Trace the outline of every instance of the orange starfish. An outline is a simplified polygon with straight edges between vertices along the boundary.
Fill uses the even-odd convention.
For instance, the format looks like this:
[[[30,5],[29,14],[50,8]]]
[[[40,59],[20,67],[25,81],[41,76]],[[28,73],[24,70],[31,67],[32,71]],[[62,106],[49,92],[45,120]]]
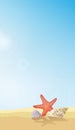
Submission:
[[[48,113],[47,112],[52,110],[54,108],[52,107],[55,102],[56,102],[57,98],[55,98],[51,101],[50,102],[46,100],[44,96],[42,95],[40,95],[41,101],[42,99],[42,104],[38,105],[35,105],[32,107],[36,108],[43,109],[42,116],[44,116]]]

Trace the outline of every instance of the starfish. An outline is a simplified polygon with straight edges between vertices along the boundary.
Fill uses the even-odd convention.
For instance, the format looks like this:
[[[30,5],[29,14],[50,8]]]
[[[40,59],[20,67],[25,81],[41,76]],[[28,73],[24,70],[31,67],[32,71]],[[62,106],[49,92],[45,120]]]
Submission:
[[[47,101],[43,95],[40,95],[41,101],[42,99],[42,104],[38,105],[35,105],[32,107],[36,108],[43,109],[42,116],[46,116],[47,112],[52,110],[54,108],[52,107],[55,102],[56,102],[57,98],[55,98],[51,101]]]

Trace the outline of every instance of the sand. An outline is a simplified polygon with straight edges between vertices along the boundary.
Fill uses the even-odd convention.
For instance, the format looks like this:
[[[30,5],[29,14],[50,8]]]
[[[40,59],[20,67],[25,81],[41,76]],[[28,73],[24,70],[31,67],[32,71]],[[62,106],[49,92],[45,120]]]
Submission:
[[[33,109],[27,109],[12,111],[1,111],[0,114],[0,130],[75,130],[75,108],[71,109],[73,108],[69,108],[69,109],[65,115],[63,119],[50,118],[47,114],[47,117],[45,119],[41,119],[33,120],[31,117],[31,113]]]

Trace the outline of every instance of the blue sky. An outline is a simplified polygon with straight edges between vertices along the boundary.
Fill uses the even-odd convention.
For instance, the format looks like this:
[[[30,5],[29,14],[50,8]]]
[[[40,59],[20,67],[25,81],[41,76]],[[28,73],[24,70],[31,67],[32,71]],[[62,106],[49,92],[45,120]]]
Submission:
[[[0,109],[12,109],[28,107],[32,107],[32,105],[36,104],[41,103],[39,96],[42,93],[49,101],[57,96],[58,100],[55,105],[55,107],[71,106],[75,106],[75,16],[74,18],[75,12],[75,1],[73,0],[15,0],[0,0]]]

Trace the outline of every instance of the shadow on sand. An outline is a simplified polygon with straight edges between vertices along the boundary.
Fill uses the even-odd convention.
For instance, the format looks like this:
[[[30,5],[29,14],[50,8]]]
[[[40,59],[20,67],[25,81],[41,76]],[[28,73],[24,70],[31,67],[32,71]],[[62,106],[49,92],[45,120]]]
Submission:
[[[51,124],[49,125],[53,124],[51,125],[56,125],[56,122],[62,122],[69,121],[63,118],[59,119],[60,118],[49,117],[49,116],[45,118],[33,119],[35,122],[36,123],[40,123],[42,127],[43,126]]]

